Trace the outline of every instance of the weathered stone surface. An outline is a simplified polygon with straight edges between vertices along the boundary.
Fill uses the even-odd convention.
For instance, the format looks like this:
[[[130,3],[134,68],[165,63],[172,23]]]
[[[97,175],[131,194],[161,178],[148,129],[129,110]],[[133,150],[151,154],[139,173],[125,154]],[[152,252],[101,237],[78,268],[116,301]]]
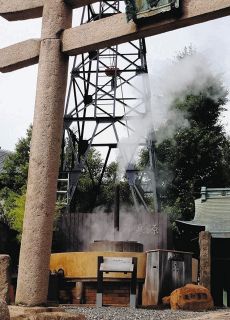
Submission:
[[[199,233],[200,258],[200,284],[210,290],[211,288],[211,235],[209,232],[203,231]]]
[[[97,0],[64,0],[65,2],[66,3],[72,7],[74,10],[74,8],[78,8],[82,6],[88,5],[99,1]]]
[[[65,4],[63,0],[56,0],[48,1],[46,0],[44,6],[41,38],[44,39],[52,38],[53,39],[59,39],[61,34],[64,29],[69,28],[71,27],[72,23],[72,9],[68,6]]]
[[[32,65],[37,63],[39,59],[40,45],[40,40],[36,39],[30,39],[2,49],[0,49],[0,72],[9,72],[14,71],[18,69]]]
[[[10,305],[9,308],[10,314],[11,316],[21,314],[33,314],[47,312],[63,312],[63,309],[58,307],[28,307],[22,306]]]
[[[2,300],[8,302],[9,300],[9,289],[10,279],[9,275],[10,257],[7,255],[0,255],[0,300]]]
[[[16,300],[16,304],[32,306],[44,305],[47,300],[50,255],[52,238],[53,220],[55,206],[57,182],[61,144],[61,139],[63,124],[63,117],[68,68],[68,57],[61,53],[61,39],[56,39],[57,33],[61,28],[71,24],[71,14],[72,10],[64,4],[63,0],[45,0],[43,12],[44,16],[42,28],[42,34],[48,38],[41,40],[38,74],[36,98],[30,156],[25,213],[21,245]],[[56,21],[52,28],[52,22],[56,13]],[[49,22],[48,13],[51,13],[51,7],[53,12]]]
[[[23,20],[41,17],[43,12],[43,7],[45,0],[7,0],[0,0],[0,16],[1,16],[10,21]],[[96,2],[99,0],[65,0],[65,3],[69,5],[72,8],[78,8],[82,6],[91,4]]]
[[[170,296],[170,301],[171,309],[178,310],[178,309],[185,310],[200,311],[209,310],[213,308],[214,307],[213,300],[210,293],[208,289],[202,286],[198,285],[189,284],[173,291]]]
[[[67,58],[63,57],[60,50],[61,41],[57,39],[48,39],[42,41],[39,65],[37,90],[30,158],[29,172],[25,214],[21,246],[18,282],[16,297],[16,303],[28,305],[40,305],[46,303],[48,288],[50,253],[52,238],[53,216],[56,198],[56,190],[60,149],[66,83],[68,62]]]
[[[86,319],[84,315],[73,314],[65,312],[60,308],[47,308],[37,307],[31,308],[23,307],[11,306],[9,307],[10,311],[10,319],[13,320],[84,320]]]
[[[229,320],[230,318],[230,313],[229,311],[227,312],[215,312],[209,313],[206,315],[201,316],[197,318],[197,317],[194,319],[199,320]],[[191,318],[187,319],[183,319],[186,320],[191,320]]]
[[[5,301],[1,300],[0,301],[0,320],[10,320],[10,316],[8,307]]]
[[[192,282],[196,284],[197,284],[198,279],[198,275],[199,263],[197,259],[193,258],[192,259]]]
[[[127,23],[125,14],[117,14],[111,17],[102,19],[97,21],[82,25],[72,29],[65,30],[63,34],[63,52],[69,55],[73,55],[98,49],[129,41],[170,31],[187,26],[226,16],[230,14],[230,0],[215,0],[211,1],[207,0],[183,0],[183,14],[181,18],[177,19],[174,18],[166,19],[138,28],[132,21]]]
[[[4,17],[6,19],[10,21],[21,20],[36,18],[41,17],[42,15],[43,6],[44,0],[7,0],[0,0],[0,15]]]

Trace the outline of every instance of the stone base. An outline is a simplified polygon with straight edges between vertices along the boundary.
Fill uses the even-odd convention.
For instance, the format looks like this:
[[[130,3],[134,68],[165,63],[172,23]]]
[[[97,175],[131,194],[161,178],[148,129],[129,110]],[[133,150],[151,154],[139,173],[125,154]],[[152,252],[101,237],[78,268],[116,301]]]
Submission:
[[[85,316],[84,315],[80,315],[68,313],[63,310],[63,309],[59,308],[55,308],[37,307],[33,307],[13,306],[9,306],[10,314],[10,319],[13,320],[86,320]]]
[[[214,313],[210,313],[206,315],[201,316],[197,318],[194,319],[199,320],[229,320],[230,318],[230,312],[212,312]],[[191,318],[187,319],[184,320],[191,320]]]
[[[0,319],[3,320],[10,320],[10,316],[8,307],[5,301],[1,300],[0,301]]]

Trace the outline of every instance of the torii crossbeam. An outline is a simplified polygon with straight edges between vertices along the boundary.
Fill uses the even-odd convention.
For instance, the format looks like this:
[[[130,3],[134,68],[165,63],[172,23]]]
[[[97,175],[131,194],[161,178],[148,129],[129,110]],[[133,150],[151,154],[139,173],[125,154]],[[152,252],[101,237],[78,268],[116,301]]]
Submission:
[[[0,50],[0,72],[7,72],[31,65],[39,62],[36,98],[30,158],[26,205],[20,256],[16,303],[32,306],[45,304],[47,299],[50,255],[52,237],[53,217],[55,205],[62,128],[63,124],[63,115],[68,65],[68,56],[102,48],[136,39],[158,34],[191,25],[226,16],[230,14],[230,0],[183,0],[183,14],[179,19],[174,18],[166,19],[139,28],[132,22],[127,23],[124,14],[118,14],[111,17],[88,23],[75,28],[71,28],[72,20],[72,9],[96,2],[96,0],[0,0],[0,15],[10,21],[21,20],[42,17],[42,30],[41,39],[34,39],[25,41]]]

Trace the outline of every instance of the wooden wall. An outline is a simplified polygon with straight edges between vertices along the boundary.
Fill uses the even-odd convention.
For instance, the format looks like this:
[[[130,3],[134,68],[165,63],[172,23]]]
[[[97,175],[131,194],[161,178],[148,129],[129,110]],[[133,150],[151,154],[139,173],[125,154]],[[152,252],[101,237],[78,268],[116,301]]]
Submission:
[[[100,212],[96,213],[64,213],[60,219],[58,226],[58,232],[55,233],[55,237],[60,241],[61,238],[62,243],[61,247],[63,251],[87,251],[89,244],[95,240],[138,241],[144,245],[144,250],[156,249],[160,248],[161,249],[171,248],[171,234],[167,215],[163,213],[156,213],[152,214],[146,213],[121,212],[120,217],[120,227],[118,232],[114,227],[114,216],[113,212],[109,213]]]

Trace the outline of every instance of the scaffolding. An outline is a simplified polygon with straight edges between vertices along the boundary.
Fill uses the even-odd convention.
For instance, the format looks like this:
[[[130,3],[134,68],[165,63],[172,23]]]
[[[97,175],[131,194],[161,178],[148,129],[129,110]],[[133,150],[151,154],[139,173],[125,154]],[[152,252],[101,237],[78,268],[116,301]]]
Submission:
[[[142,93],[135,83],[135,79],[138,75],[147,73],[146,49],[145,38],[126,43],[78,55],[74,59],[68,91],[64,117],[64,125],[59,184],[62,185],[59,195],[63,195],[65,204],[70,212],[76,198],[77,188],[80,175],[84,173],[85,167],[89,169],[87,159],[91,148],[101,149],[104,156],[104,161],[97,187],[99,191],[108,164],[110,160],[112,150],[116,149],[121,138],[129,136],[133,130],[131,121],[145,115],[146,107]],[[118,0],[114,1],[108,0],[82,7],[81,24],[98,20],[121,12],[124,8],[124,1]],[[146,179],[146,174],[137,172],[131,164],[127,167],[127,175],[134,199],[134,203],[141,201],[148,211],[143,195],[144,191],[141,187],[141,182],[150,184],[152,188],[147,187],[147,192],[155,194],[156,199],[155,185],[150,177]],[[154,160],[151,160],[151,172],[153,168]],[[93,177],[90,173],[93,182]]]

